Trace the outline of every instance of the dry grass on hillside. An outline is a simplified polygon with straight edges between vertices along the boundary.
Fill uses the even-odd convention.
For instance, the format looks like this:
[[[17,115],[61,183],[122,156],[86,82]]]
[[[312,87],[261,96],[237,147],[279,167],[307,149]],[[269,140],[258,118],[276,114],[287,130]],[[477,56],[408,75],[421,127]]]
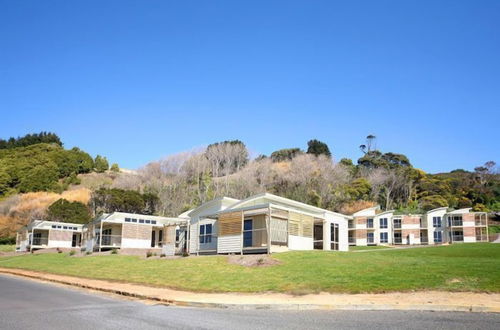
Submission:
[[[352,214],[358,211],[375,206],[378,204],[372,201],[357,200],[359,201],[355,201],[348,203],[343,204],[340,209],[339,208],[340,213],[347,214]]]
[[[71,201],[78,201],[87,204],[91,195],[91,191],[85,187],[77,189],[66,191],[61,194],[50,192],[34,192],[12,196],[0,202],[0,237],[5,236],[13,236],[20,227],[27,224],[30,219],[43,217],[49,205],[61,198]]]

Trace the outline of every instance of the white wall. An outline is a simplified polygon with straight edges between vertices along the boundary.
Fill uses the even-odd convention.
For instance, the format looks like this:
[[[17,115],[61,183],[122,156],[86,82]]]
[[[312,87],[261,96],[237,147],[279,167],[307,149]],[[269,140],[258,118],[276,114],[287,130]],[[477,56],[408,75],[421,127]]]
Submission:
[[[147,248],[151,248],[151,240],[134,239],[128,238],[123,238],[122,236],[121,244],[121,248]]]
[[[48,247],[51,248],[59,247],[62,248],[71,248],[72,246],[72,241],[63,241],[49,240],[48,243]]]
[[[313,238],[308,237],[304,237],[289,235],[288,238],[288,248],[291,250],[313,250],[314,245],[313,244]]]
[[[218,237],[217,244],[217,252],[220,253],[240,253],[242,248],[242,234],[239,234],[235,235],[228,235],[226,236]]]

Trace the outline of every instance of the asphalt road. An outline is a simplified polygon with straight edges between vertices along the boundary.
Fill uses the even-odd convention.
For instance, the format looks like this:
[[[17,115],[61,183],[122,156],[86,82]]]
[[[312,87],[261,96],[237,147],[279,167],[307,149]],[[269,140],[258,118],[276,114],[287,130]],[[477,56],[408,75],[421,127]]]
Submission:
[[[253,310],[249,311],[171,307],[159,305],[147,305],[137,301],[129,301],[83,291],[6,276],[0,275],[0,329],[157,329],[279,329],[420,329],[500,329],[500,314],[457,313],[441,312],[359,311],[283,311]]]

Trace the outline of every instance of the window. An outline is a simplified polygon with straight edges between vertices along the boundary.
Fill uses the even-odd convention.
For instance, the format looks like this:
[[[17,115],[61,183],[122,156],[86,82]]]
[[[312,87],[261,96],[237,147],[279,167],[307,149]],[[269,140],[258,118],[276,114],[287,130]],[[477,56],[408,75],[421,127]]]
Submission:
[[[151,224],[157,224],[157,221],[155,220],[151,220]]]
[[[125,218],[125,222],[131,222],[131,219],[129,218]]]
[[[54,229],[58,227],[55,225],[50,226]]]
[[[394,232],[394,244],[401,244],[402,242],[402,236],[401,232]]]
[[[374,227],[374,223],[373,218],[369,218],[368,220],[367,218],[367,228],[372,228]]]
[[[68,227],[67,226],[63,226],[63,229],[68,229]]]
[[[60,229],[63,227],[59,225],[58,224],[57,228]]]
[[[146,221],[143,219],[139,219],[139,223],[143,223]]]
[[[147,224],[150,224],[152,222],[149,220],[145,220],[146,225]]]
[[[442,225],[441,217],[433,217],[433,226],[434,228],[439,227],[443,226]]]
[[[137,223],[137,219],[132,219],[130,220],[134,223]]]
[[[368,233],[367,234],[367,243],[374,243],[374,233],[372,232]]]
[[[401,228],[401,219],[395,219],[394,218],[393,223],[394,228]]]
[[[380,224],[380,228],[383,229],[389,228],[388,227],[388,219],[386,218],[380,218],[379,220]]]
[[[437,243],[442,243],[442,232],[440,231],[435,231],[434,234],[434,242]]]
[[[388,233],[386,232],[382,232],[384,233],[380,233],[380,243],[388,243]]]
[[[200,225],[200,236],[199,234],[201,244],[206,243],[211,243],[212,241],[212,224],[206,224],[204,225]]]

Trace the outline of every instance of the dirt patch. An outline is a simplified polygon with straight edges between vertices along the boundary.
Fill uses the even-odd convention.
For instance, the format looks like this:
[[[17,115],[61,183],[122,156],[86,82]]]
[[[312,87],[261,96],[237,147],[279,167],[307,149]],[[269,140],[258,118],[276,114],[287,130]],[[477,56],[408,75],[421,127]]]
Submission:
[[[276,265],[282,263],[275,259],[270,256],[264,255],[232,255],[228,257],[228,261],[230,264],[234,264],[246,267],[267,267]]]

